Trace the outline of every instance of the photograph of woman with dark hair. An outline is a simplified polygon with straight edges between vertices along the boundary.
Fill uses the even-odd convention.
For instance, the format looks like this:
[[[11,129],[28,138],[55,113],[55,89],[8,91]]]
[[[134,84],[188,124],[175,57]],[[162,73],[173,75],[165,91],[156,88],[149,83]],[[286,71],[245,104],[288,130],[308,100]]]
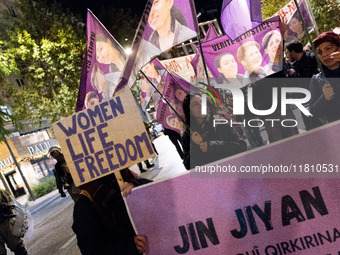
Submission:
[[[305,33],[303,27],[303,22],[300,17],[299,15],[294,15],[291,19],[288,24],[289,29],[294,33],[291,35],[297,38],[300,39],[304,36]]]
[[[150,27],[154,30],[151,35],[149,41],[151,43],[157,47],[162,51],[166,51],[168,49],[184,40],[197,36],[196,32],[187,27],[188,26],[184,16],[180,10],[173,6],[175,0],[154,0],[152,6],[149,16],[148,21]]]
[[[238,65],[233,54],[229,53],[222,53],[216,57],[214,62],[215,66],[219,73],[220,73],[218,78],[217,81],[219,84],[225,84],[223,83],[229,84],[242,85],[240,81],[242,81],[243,75],[239,74],[238,73]]]
[[[110,72],[121,72],[124,66],[126,58],[124,53],[119,51],[113,44],[111,39],[104,34],[96,34],[96,60],[101,63],[104,64],[110,64]]]

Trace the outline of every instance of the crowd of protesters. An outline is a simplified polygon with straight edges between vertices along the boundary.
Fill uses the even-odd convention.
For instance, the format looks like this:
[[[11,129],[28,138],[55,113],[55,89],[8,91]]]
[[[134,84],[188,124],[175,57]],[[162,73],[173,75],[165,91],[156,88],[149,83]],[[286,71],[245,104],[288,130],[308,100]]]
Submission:
[[[121,170],[122,180],[118,180],[114,174],[109,175],[83,185],[75,187],[61,150],[57,147],[52,147],[49,154],[58,161],[54,171],[60,195],[65,198],[65,188],[75,202],[72,228],[77,237],[77,242],[82,254],[123,255],[141,254],[147,251],[147,238],[142,235],[136,235],[131,224],[122,197],[129,195],[134,187],[152,182],[140,177],[128,169]],[[323,68],[319,68],[316,57],[312,51],[304,50],[301,42],[294,41],[285,46],[286,57],[281,70],[249,85],[253,90],[254,107],[259,110],[271,108],[272,83],[264,82],[272,78],[277,79],[275,86],[282,87],[287,86],[286,79],[300,78],[300,82],[294,84],[311,92],[311,99],[303,105],[314,115],[309,117],[302,114],[305,129],[309,130],[340,119],[340,85],[339,81],[340,73],[340,36],[332,32],[325,32],[318,36],[313,42],[316,54]],[[183,110],[185,117],[186,129],[182,135],[172,139],[185,167],[189,169],[240,153],[247,150],[247,139],[251,148],[260,147],[265,143],[259,127],[244,127],[224,125],[214,126],[212,118],[217,116],[224,119],[241,121],[257,118],[261,120],[262,116],[256,116],[245,107],[245,114],[241,116],[232,116],[233,102],[232,95],[227,93],[224,105],[218,109],[208,99],[207,113],[203,115],[201,111],[202,101],[202,96],[197,93],[186,95],[183,104]],[[1,229],[0,242],[0,253],[5,254],[2,249],[5,243],[17,254],[28,254],[21,237],[10,237],[3,232],[9,225],[12,216],[8,211],[0,209]],[[295,135],[299,133],[297,127],[285,127],[266,124],[260,128],[267,133],[269,143]],[[295,119],[292,109],[286,109],[286,116],[282,116],[279,108],[268,117],[272,119],[280,119],[284,118]],[[89,97],[85,106],[92,107],[98,103],[97,97]],[[10,198],[2,191],[2,201],[10,202]],[[144,161],[148,168],[154,166],[148,161]],[[299,98],[299,94],[291,94],[291,98]],[[145,171],[140,163],[139,168],[142,174]],[[224,66],[218,65],[221,70]],[[90,101],[96,99],[95,103]]]

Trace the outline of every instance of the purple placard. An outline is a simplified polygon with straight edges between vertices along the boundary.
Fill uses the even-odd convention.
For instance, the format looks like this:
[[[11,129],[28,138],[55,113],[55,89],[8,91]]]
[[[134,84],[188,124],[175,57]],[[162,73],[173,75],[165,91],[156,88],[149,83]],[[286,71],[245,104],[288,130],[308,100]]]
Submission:
[[[187,174],[175,178],[147,186],[132,191],[132,195],[126,199],[132,221],[138,234],[146,235],[148,240],[149,248],[147,255],[172,254],[218,255],[285,254],[307,255],[316,254],[338,254],[339,250],[340,222],[338,215],[340,208],[339,188],[338,179],[196,179]],[[317,201],[314,205],[309,204],[313,198]]]
[[[87,17],[87,48],[83,66],[82,74],[78,98],[78,102],[83,102],[82,105],[77,103],[77,110],[81,110],[95,105],[104,100],[111,98],[113,95],[114,90],[117,84],[126,60],[126,55],[125,51],[122,47],[112,36],[93,14],[90,10],[88,10]]]
[[[279,17],[274,17],[264,21],[259,25],[233,40],[226,36],[223,36],[208,42],[202,43],[205,61],[207,66],[218,83],[228,83],[228,79],[239,79],[243,86],[276,72],[282,70],[283,60],[283,43],[280,30],[280,21]],[[231,69],[228,64],[233,64]]]
[[[244,166],[256,166],[269,164],[278,169],[283,165],[295,164],[297,168],[295,173],[273,172],[270,178],[249,179],[252,175],[244,172],[245,178],[236,179],[238,172],[234,176],[228,172],[222,172],[214,178],[202,178],[210,174],[196,173],[196,178],[189,174],[135,189],[126,200],[131,218],[137,233],[148,236],[149,254],[230,254],[234,255],[259,254],[338,254],[340,238],[340,221],[338,215],[340,210],[339,157],[340,146],[336,137],[340,136],[340,123],[339,121],[303,135],[270,145],[258,150],[245,153],[227,160],[219,160],[219,166],[234,166],[237,170]],[[318,171],[316,165],[328,165]],[[301,179],[300,166],[305,178]],[[330,164],[334,167],[331,173]],[[223,176],[227,178],[216,178]]]

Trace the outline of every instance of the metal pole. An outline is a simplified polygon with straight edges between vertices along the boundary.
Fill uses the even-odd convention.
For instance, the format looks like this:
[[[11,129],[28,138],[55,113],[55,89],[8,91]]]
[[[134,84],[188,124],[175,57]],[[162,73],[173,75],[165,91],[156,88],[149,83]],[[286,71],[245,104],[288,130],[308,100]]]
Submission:
[[[4,139],[6,145],[12,157],[19,172],[29,193],[33,201],[35,200],[35,198],[32,191],[27,182],[27,181],[22,172],[20,166],[17,161],[15,156],[14,156],[13,152],[10,147],[7,141],[7,139]]]

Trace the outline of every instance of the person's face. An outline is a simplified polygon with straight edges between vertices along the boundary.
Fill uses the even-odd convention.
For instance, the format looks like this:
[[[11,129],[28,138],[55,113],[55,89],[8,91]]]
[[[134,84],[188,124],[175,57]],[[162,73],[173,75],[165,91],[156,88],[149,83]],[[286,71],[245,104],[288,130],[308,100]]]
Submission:
[[[87,108],[93,108],[94,106],[99,104],[99,99],[97,97],[93,97],[95,98],[90,98],[92,99],[88,100],[87,104]]]
[[[220,60],[220,66],[218,69],[218,71],[224,75],[224,77],[229,78],[236,78],[236,77],[238,70],[237,62],[236,62],[234,57],[232,56],[234,55],[227,54],[229,55],[224,55]]]
[[[259,68],[262,62],[262,56],[259,50],[256,45],[251,45],[246,48],[244,54],[245,57],[243,61],[241,61],[247,71],[250,72],[257,71]]]
[[[186,92],[185,91],[181,89],[178,89],[175,91],[175,95],[178,100],[182,101],[184,100],[186,96]]]
[[[289,25],[289,29],[295,33],[300,34],[303,30],[302,25],[302,21],[300,21],[296,18],[292,18],[288,25]]]
[[[283,54],[282,50],[281,35],[277,34],[274,33],[271,37],[265,50],[265,51],[268,55],[272,63],[275,62],[275,58],[278,59],[282,59],[282,54]]]
[[[286,56],[286,60],[290,62],[294,61],[293,60],[291,54],[288,49],[285,50]]]
[[[149,24],[152,29],[157,31],[164,27],[167,23],[167,21],[171,20],[170,14],[170,10],[173,4],[173,0],[154,0],[152,6],[149,16],[148,21]],[[167,28],[170,29],[170,28],[171,27]]]
[[[156,68],[155,70],[154,64],[150,63],[149,63],[144,67],[144,71],[146,75],[147,76],[151,78],[157,78],[158,74]]]
[[[112,43],[108,40],[105,41],[107,42],[97,41],[96,44],[96,58],[98,62],[105,64],[109,64],[114,63],[121,58],[121,57],[118,51],[113,47]]]
[[[338,49],[338,47],[334,44],[330,42],[325,42],[321,44],[316,48],[316,52],[318,57],[322,63],[324,65],[331,70],[333,70],[339,67],[339,62],[336,60],[331,58],[331,54],[337,51]]]
[[[56,151],[51,152],[50,155],[55,159],[56,159],[62,154],[60,152],[56,150]]]
[[[191,99],[189,107],[191,115],[196,119],[200,119],[205,117],[205,116],[201,114],[201,97],[197,95]]]

